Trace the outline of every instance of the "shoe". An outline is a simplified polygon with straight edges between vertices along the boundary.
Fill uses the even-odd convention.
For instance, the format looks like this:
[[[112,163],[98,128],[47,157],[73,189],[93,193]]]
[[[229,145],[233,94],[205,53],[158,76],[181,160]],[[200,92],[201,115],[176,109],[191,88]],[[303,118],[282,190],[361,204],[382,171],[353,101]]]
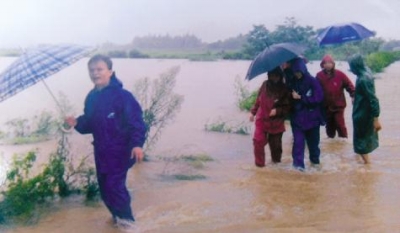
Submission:
[[[116,226],[120,229],[122,230],[131,232],[133,230],[137,230],[137,226],[135,225],[135,221],[125,219],[121,219],[119,218],[118,217]]]
[[[302,172],[305,172],[305,168],[303,167],[297,166],[293,166],[294,169]]]

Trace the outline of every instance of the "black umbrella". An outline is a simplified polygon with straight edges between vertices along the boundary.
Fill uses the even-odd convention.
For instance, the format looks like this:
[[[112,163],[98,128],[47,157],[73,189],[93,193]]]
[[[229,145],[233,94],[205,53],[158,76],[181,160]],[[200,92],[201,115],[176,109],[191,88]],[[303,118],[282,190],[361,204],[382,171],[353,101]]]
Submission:
[[[318,41],[320,46],[324,45],[333,44],[339,44],[352,41],[358,41],[374,36],[375,32],[371,31],[360,24],[356,23],[349,23],[347,24],[338,24],[330,26],[321,31],[317,36]]]
[[[272,70],[278,66],[288,61],[301,55],[306,49],[306,47],[300,45],[295,43],[281,43],[277,44],[274,44],[266,48],[259,54],[256,57],[251,64],[245,79],[250,80],[259,75]]]

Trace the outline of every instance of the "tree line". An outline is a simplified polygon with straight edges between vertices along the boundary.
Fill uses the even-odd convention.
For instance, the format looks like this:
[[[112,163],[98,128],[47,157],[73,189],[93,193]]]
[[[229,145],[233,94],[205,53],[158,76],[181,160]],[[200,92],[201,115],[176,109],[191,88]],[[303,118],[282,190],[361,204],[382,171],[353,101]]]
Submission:
[[[295,18],[289,16],[283,23],[276,26],[273,30],[269,29],[264,25],[253,25],[253,28],[248,33],[210,43],[203,42],[202,40],[194,35],[188,34],[180,36],[160,35],[152,35],[134,38],[131,43],[124,45],[104,44],[101,48],[113,57],[121,57],[144,58],[151,57],[170,58],[190,58],[187,53],[192,52],[219,59],[232,59],[251,60],[266,47],[276,43],[291,42],[302,44],[308,48],[304,55],[311,60],[319,60],[326,53],[332,54],[337,59],[342,60],[347,58],[350,54],[359,53],[365,56],[373,53],[400,50],[400,40],[385,40],[379,37],[376,37],[356,42],[352,42],[341,45],[336,45],[320,47],[316,39],[317,34],[323,29],[315,29],[311,26],[300,26]],[[166,52],[170,56],[165,56]],[[176,56],[173,56],[174,52]]]

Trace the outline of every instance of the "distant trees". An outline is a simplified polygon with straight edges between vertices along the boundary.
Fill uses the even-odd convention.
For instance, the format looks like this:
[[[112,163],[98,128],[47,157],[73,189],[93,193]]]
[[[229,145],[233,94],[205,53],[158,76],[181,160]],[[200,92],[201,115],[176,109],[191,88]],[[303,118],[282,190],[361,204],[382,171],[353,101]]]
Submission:
[[[372,38],[361,41],[348,43],[340,45],[335,45],[320,47],[317,42],[316,35],[323,29],[314,29],[310,26],[302,26],[298,24],[296,19],[292,17],[285,19],[284,24],[277,25],[276,29],[272,31],[268,30],[264,25],[254,25],[252,30],[246,35],[246,41],[239,52],[233,52],[224,54],[223,59],[254,59],[254,57],[268,46],[276,43],[293,42],[304,45],[307,49],[304,55],[311,60],[320,60],[324,54],[328,53],[333,55],[337,59],[347,59],[348,56],[352,54],[359,53],[365,56],[383,50],[389,51],[400,50],[400,41],[390,41],[386,42],[380,38]]]
[[[144,50],[161,49],[196,49],[203,48],[204,46],[203,42],[197,37],[193,35],[189,35],[189,34],[181,36],[175,36],[173,37],[167,34],[163,36],[158,35],[156,36],[150,36],[138,37],[134,38],[130,46],[133,48]]]
[[[238,36],[229,38],[224,40],[219,40],[216,42],[210,43],[207,45],[207,49],[209,50],[216,51],[214,50],[221,51],[231,51],[240,50],[244,44],[245,44],[247,39],[247,35],[239,34]]]
[[[346,59],[350,54],[359,53],[365,56],[380,51],[393,51],[400,50],[400,40],[394,40],[386,41],[380,38],[371,38],[363,41],[347,43],[342,45],[333,45],[321,47],[317,44],[316,36],[322,29],[316,29],[307,25],[305,26],[299,25],[297,20],[293,17],[289,17],[281,24],[277,25],[274,30],[270,30],[264,25],[253,25],[253,28],[248,33],[210,43],[206,43],[194,35],[189,34],[177,36],[163,35],[152,35],[134,38],[130,44],[120,46],[109,43],[103,45],[101,49],[114,58],[145,58],[149,57],[156,58],[184,58],[197,60],[197,56],[202,58],[199,60],[213,60],[221,58],[226,59],[240,59],[251,60],[259,53],[268,46],[276,43],[291,42],[295,42],[304,45],[307,49],[304,55],[310,60],[320,60],[325,53],[331,54],[337,59]]]

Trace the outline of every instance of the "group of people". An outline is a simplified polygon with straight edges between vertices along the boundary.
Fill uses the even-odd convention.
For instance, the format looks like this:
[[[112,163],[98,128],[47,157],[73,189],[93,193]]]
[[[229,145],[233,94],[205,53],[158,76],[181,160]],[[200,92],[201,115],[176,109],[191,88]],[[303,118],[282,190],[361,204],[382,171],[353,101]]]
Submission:
[[[335,68],[335,62],[331,55],[325,55],[320,63],[322,70],[314,77],[308,72],[305,58],[296,58],[268,72],[268,78],[261,86],[255,103],[251,110],[250,121],[255,121],[255,130],[253,140],[255,163],[257,167],[265,167],[265,146],[269,144],[272,162],[280,163],[282,155],[282,137],[285,130],[284,121],[289,117],[293,136],[292,156],[293,160],[293,167],[301,171],[305,171],[304,157],[306,144],[309,151],[309,158],[312,165],[318,166],[320,162],[320,126],[325,124],[327,136],[331,139],[335,137],[337,132],[338,137],[347,138],[348,134],[344,118],[344,112],[346,105],[345,90],[349,93],[353,104],[352,118],[353,122],[353,145],[355,153],[359,154],[365,164],[370,163],[369,154],[379,146],[378,131],[382,128],[379,119],[379,102],[375,92],[374,78],[371,72],[360,55],[355,55],[349,59],[350,71],[357,76],[355,87],[343,72]]]
[[[378,137],[377,133],[381,128],[379,121],[379,102],[375,95],[374,80],[362,57],[356,56],[349,61],[351,71],[358,77],[355,88],[345,74],[335,68],[335,64],[331,56],[325,56],[321,63],[322,71],[318,73],[316,78],[309,75],[304,58],[297,58],[268,72],[268,80],[263,83],[259,91],[256,102],[251,110],[250,120],[255,121],[256,127],[254,141],[255,164],[260,167],[265,166],[265,146],[269,143],[273,163],[280,163],[282,155],[282,135],[285,130],[284,121],[289,115],[293,134],[293,166],[300,170],[304,170],[304,152],[306,143],[310,153],[310,162],[316,165],[320,164],[320,126],[326,124],[327,133],[329,137],[334,137],[337,131],[339,137],[348,137],[344,121],[344,110],[346,103],[343,91],[345,88],[353,99],[354,151],[361,155],[365,163],[369,163],[368,154],[378,147]],[[112,68],[112,62],[109,57],[102,55],[95,55],[88,62],[89,75],[94,86],[87,96],[85,102],[84,113],[78,117],[66,117],[65,123],[80,133],[93,135],[94,154],[98,183],[101,196],[112,217],[113,222],[124,222],[129,224],[135,221],[130,204],[131,199],[126,184],[127,172],[135,162],[140,162],[143,158],[143,152],[142,148],[145,141],[146,129],[140,105],[129,91],[125,90]]]

